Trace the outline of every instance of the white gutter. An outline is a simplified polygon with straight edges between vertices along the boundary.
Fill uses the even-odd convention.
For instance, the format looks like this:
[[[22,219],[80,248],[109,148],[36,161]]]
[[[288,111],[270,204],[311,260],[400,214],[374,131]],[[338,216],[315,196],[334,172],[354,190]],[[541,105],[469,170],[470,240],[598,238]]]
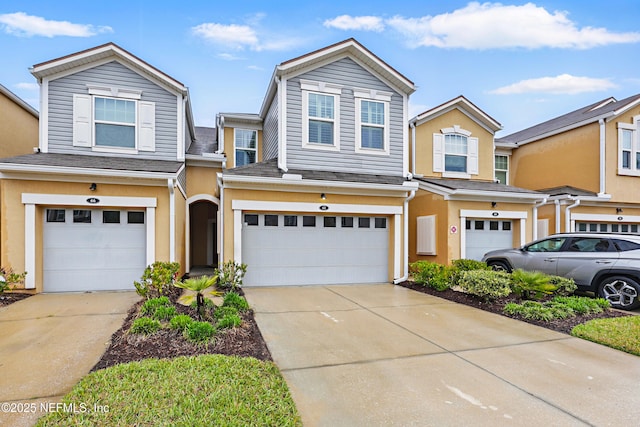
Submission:
[[[597,196],[606,195],[606,169],[605,160],[606,152],[605,148],[606,138],[606,128],[604,119],[599,119],[599,129],[600,133],[599,144],[599,170],[600,174],[599,185],[600,190]]]
[[[415,122],[410,122],[411,134],[411,173],[415,175],[416,171],[416,131]]]
[[[554,200],[555,208],[555,233],[559,233],[560,231],[560,202],[559,198]]]
[[[403,256],[404,260],[404,274],[401,278],[394,279],[393,284],[397,284],[403,282],[407,280],[409,275],[409,242],[408,244],[409,236],[409,219],[408,204],[415,196],[417,190],[412,190],[409,196],[405,199],[404,204],[404,240],[403,244],[404,250]]]
[[[12,163],[0,163],[0,171],[26,172],[47,174],[80,175],[105,176],[133,178],[156,179],[173,179],[179,171],[175,173],[152,172],[144,171],[132,171],[104,169],[82,168],[55,166],[47,166],[39,165],[37,166]]]
[[[218,221],[219,231],[218,235],[220,240],[219,248],[219,255],[218,264],[220,267],[224,262],[224,220],[225,216],[224,212],[225,208],[224,201],[224,185],[221,173],[217,173],[217,181],[220,193],[220,203],[218,211],[219,223]]]
[[[538,217],[538,208],[547,204],[548,202],[548,197],[546,197],[540,201],[535,203],[532,210],[533,231],[532,240],[536,240],[538,237],[538,223],[537,225]]]
[[[575,203],[566,207],[565,210],[565,232],[571,232],[570,210],[575,207],[579,206],[581,202],[581,200],[578,196],[578,198],[571,197],[568,199],[573,200],[575,200]]]
[[[168,179],[167,184],[169,192],[169,234],[170,232],[169,241],[169,262],[175,262],[175,214],[176,216],[175,207],[175,193],[174,188],[176,184],[174,179]]]

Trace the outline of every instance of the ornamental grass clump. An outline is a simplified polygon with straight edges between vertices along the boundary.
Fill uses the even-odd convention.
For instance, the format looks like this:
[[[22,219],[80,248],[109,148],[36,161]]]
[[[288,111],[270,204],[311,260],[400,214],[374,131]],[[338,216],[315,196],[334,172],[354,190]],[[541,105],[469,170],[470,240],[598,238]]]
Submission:
[[[158,320],[152,319],[148,317],[142,317],[135,320],[132,324],[130,331],[131,333],[136,334],[150,335],[156,332],[161,328],[161,324]]]
[[[189,323],[184,330],[184,334],[187,339],[193,342],[198,343],[205,343],[209,341],[216,333],[216,328],[212,324],[208,322],[198,321],[194,321]]]
[[[465,292],[476,296],[488,301],[508,296],[511,292],[510,277],[509,273],[489,270],[473,270],[460,272],[458,286]]]
[[[184,331],[193,320],[190,316],[185,314],[175,316],[170,320],[169,324],[171,329],[175,330]]]
[[[235,307],[238,312],[244,312],[249,310],[249,305],[245,298],[241,296],[235,292],[228,292],[224,297],[222,307]]]

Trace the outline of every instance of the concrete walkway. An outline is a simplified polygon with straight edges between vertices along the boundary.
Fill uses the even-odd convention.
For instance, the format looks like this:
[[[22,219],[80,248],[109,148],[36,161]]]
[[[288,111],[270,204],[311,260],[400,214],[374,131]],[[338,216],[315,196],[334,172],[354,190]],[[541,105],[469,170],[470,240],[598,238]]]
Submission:
[[[302,287],[244,288],[247,298],[256,313],[256,319],[273,357],[288,383],[305,426],[517,426],[612,426],[637,425],[640,419],[640,358],[583,340],[393,285],[351,285]]]
[[[109,344],[111,335],[120,328],[128,310],[139,298],[135,292],[99,292],[95,293],[39,294],[0,309],[0,404],[4,404],[0,412],[0,426],[31,426],[43,414],[41,404],[56,404],[97,363]],[[24,413],[8,412],[20,408],[28,411]],[[78,406],[83,403],[92,407],[96,402],[77,402]]]

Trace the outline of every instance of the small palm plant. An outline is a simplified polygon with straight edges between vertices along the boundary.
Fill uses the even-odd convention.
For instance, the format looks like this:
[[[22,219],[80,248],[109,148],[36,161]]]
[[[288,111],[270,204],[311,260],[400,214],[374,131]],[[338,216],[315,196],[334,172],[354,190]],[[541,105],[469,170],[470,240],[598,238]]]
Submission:
[[[511,275],[511,288],[524,299],[531,299],[533,297],[538,299],[542,296],[552,294],[559,286],[550,283],[550,277],[542,272],[536,271],[525,271],[517,268]]]
[[[200,276],[202,277],[188,279],[182,282],[175,283],[174,286],[195,292],[195,295],[183,295],[179,300],[184,303],[190,305],[195,298],[196,304],[196,309],[199,321],[202,319],[204,304],[204,290],[215,285],[218,276]],[[218,296],[222,294],[220,291],[210,291],[208,295]]]

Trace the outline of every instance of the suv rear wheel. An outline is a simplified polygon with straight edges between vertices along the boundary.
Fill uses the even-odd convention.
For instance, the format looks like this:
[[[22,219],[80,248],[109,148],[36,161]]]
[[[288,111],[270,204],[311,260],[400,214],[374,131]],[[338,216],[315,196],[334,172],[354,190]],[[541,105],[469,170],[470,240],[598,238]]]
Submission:
[[[508,264],[504,261],[490,261],[486,264],[490,267],[495,271],[501,271],[509,273],[511,272],[511,269]]]
[[[613,276],[603,280],[599,287],[599,295],[609,301],[612,307],[625,310],[632,310],[640,306],[640,284],[630,278],[622,276]]]

